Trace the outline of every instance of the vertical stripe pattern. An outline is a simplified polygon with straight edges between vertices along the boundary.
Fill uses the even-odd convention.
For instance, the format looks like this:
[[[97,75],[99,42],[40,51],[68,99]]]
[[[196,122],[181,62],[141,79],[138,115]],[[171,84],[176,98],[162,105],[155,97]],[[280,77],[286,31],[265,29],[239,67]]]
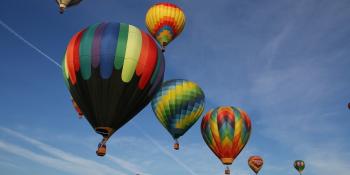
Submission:
[[[79,69],[82,76],[85,80],[89,79],[92,71],[91,68],[99,68],[101,77],[107,80],[111,75],[113,68],[111,63],[114,63],[114,69],[122,71],[121,77],[124,83],[128,83],[136,73],[136,76],[140,76],[141,80],[139,84],[139,88],[144,88],[147,83],[153,76],[153,80],[157,77],[158,73],[159,64],[163,62],[163,55],[157,51],[160,50],[149,35],[134,26],[121,23],[103,23],[99,24],[93,25],[73,36],[67,47],[66,53],[64,57],[63,69],[66,79],[69,78],[73,85],[76,83],[76,79],[75,75]]]
[[[155,93],[160,88],[164,75],[164,58],[163,54],[151,36],[132,25],[121,23],[99,23],[88,27],[73,36],[67,47],[62,64],[63,75],[73,99],[84,114],[89,123],[95,128],[110,128],[109,131],[114,132],[133,117],[148,104]]]

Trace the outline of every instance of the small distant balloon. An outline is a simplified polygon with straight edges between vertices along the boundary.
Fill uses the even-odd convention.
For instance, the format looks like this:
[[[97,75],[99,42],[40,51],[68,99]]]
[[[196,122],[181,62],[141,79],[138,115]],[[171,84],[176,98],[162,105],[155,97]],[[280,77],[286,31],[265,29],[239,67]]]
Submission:
[[[305,164],[303,160],[296,160],[294,163],[294,167],[299,173],[301,175],[305,167]]]
[[[56,0],[56,2],[59,6],[60,12],[61,14],[64,13],[65,9],[69,7],[74,6],[80,3],[82,0]]]
[[[251,169],[257,174],[258,174],[258,173],[261,169],[263,165],[263,159],[259,156],[251,156],[248,160],[248,164]]]
[[[350,109],[350,103],[348,103],[348,109]]]

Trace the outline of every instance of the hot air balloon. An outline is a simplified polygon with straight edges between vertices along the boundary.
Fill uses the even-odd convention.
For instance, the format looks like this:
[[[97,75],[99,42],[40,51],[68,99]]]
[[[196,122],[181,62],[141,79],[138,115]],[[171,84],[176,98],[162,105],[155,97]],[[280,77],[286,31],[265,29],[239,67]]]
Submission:
[[[301,175],[305,167],[305,164],[303,160],[296,160],[294,163],[294,167],[299,173]]]
[[[163,52],[165,48],[165,47],[181,33],[185,25],[186,18],[184,13],[183,10],[176,5],[171,3],[157,3],[150,8],[146,14],[145,23],[148,30],[163,48]]]
[[[178,138],[182,136],[189,128],[191,128],[201,115],[204,109],[205,101],[205,97],[203,92],[201,88],[195,83],[187,80],[179,79],[174,79],[163,83],[159,91],[157,92],[152,101],[152,108],[157,118],[160,122],[167,130],[171,134],[175,141],[174,148],[176,150],[180,149],[179,148]]]
[[[228,106],[223,106],[211,110],[203,117],[201,125],[201,130],[202,136],[204,140],[208,146],[212,151],[221,161],[226,167],[225,174],[230,174],[230,170],[228,166],[232,164],[234,160],[239,154],[245,146],[249,139],[251,131],[251,122],[246,112],[239,108]]]
[[[161,50],[154,41],[151,36],[134,26],[122,23],[99,23],[86,28],[74,35],[68,45],[62,66],[65,81],[72,97],[79,107],[90,124],[97,133],[103,136],[96,153],[100,156],[105,155],[106,143],[112,134],[130,120],[149,103],[155,93],[160,87],[163,80],[164,70],[164,58]]]
[[[251,156],[250,158],[249,156],[248,163],[249,166],[257,175],[258,173],[262,167],[263,165],[263,159],[259,156]]]
[[[67,8],[78,4],[83,0],[56,0],[56,2],[59,6],[60,11],[61,15],[65,10]]]
[[[77,113],[78,113],[79,119],[83,118],[83,114],[81,110],[74,100],[72,99],[71,99],[73,106]]]
[[[348,103],[348,109],[350,109],[350,103]]]

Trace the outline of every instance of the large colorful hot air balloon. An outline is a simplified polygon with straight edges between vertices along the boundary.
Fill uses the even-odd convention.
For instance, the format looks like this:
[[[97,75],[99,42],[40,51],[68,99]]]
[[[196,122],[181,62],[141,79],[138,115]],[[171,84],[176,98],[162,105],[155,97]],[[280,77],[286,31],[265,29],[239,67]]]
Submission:
[[[131,25],[120,23],[99,23],[101,24],[92,25],[74,35],[68,45],[62,66],[65,81],[74,100],[80,108],[87,120],[97,133],[102,135],[103,139],[98,147],[97,154],[101,156],[105,154],[106,145],[105,144],[112,134],[131,119],[148,104],[161,85],[164,73],[164,58],[161,50],[150,36],[146,33]]]
[[[249,166],[257,175],[258,173],[261,169],[263,165],[263,159],[259,156],[251,156],[250,158],[249,156],[248,163]]]
[[[303,160],[295,160],[294,165],[294,167],[299,173],[301,175],[305,167],[305,164]]]
[[[163,48],[163,52],[166,45],[167,45],[179,35],[182,31],[185,25],[186,18],[184,13],[183,10],[176,5],[171,3],[157,3],[150,8],[146,14],[145,22],[147,27],[149,31],[152,35],[159,43]]]
[[[205,96],[202,90],[196,83],[189,81],[181,79],[174,79],[163,83],[159,91],[157,92],[152,101],[152,109],[160,123],[165,127],[175,140],[174,149],[179,150],[179,144],[177,140],[180,137],[198,120],[202,113],[204,109],[205,101]]]
[[[66,8],[79,4],[82,0],[56,0],[56,2],[59,6],[61,15],[65,10]]]
[[[251,131],[251,122],[246,112],[239,108],[228,106],[223,106],[211,110],[203,117],[201,125],[201,132],[204,140],[208,146],[212,151],[221,161],[225,165],[227,165],[225,172],[225,174],[230,174],[230,171],[228,165],[231,165],[234,160],[239,154],[245,146],[249,139]]]

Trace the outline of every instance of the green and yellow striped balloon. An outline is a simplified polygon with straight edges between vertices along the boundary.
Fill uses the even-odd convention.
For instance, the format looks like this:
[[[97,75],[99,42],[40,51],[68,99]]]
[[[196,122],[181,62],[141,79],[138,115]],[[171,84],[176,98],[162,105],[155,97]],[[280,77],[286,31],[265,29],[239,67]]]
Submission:
[[[163,83],[159,91],[157,92],[152,101],[152,108],[157,118],[160,122],[169,132],[175,140],[182,136],[199,118],[204,110],[205,98],[204,94],[201,88],[195,83],[190,81],[179,79],[174,79]]]

